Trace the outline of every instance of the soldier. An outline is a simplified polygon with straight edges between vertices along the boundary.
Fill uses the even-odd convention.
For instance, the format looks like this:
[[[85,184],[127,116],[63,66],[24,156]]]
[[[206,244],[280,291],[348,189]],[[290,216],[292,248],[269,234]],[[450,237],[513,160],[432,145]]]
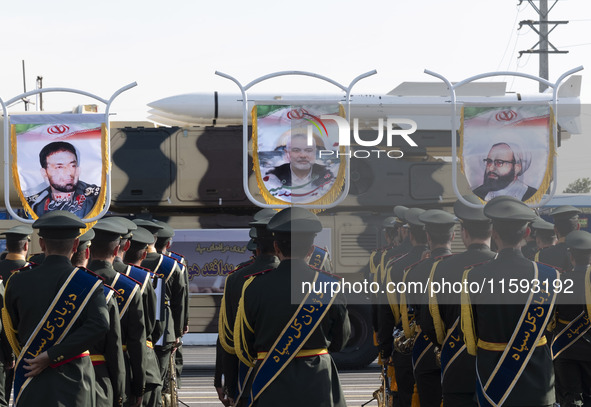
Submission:
[[[144,310],[144,321],[146,341],[146,358],[145,362],[146,376],[146,385],[143,399],[142,406],[148,407],[159,406],[161,402],[162,392],[162,382],[160,374],[159,362],[155,353],[153,344],[156,338],[161,338],[163,330],[163,323],[157,319],[157,297],[152,284],[152,273],[140,266],[146,256],[148,245],[154,243],[154,235],[144,228],[134,225],[135,229],[130,234],[129,243],[125,258],[128,264],[120,263],[114,263],[114,267],[119,267],[118,271],[134,278],[142,283],[142,303]]]
[[[141,266],[155,273],[164,285],[165,289],[164,301],[163,330],[163,334],[159,339],[155,338],[155,352],[159,362],[161,378],[163,385],[163,392],[166,392],[168,388],[168,383],[164,383],[166,376],[167,378],[169,367],[169,360],[174,349],[180,342],[180,338],[182,337],[185,320],[184,309],[186,289],[185,286],[185,281],[178,263],[173,259],[157,252],[154,244],[148,245],[146,258],[142,261]],[[134,219],[134,223],[146,229],[154,235],[155,240],[158,231],[164,228],[151,221],[142,219]]]
[[[106,284],[114,288],[118,294],[116,295],[119,311],[119,316],[121,327],[121,339],[125,356],[126,378],[127,384],[126,388],[127,402],[129,406],[137,407],[141,405],[145,388],[146,376],[145,372],[146,348],[146,343],[144,319],[144,313],[141,294],[141,284],[134,280],[115,271],[112,264],[119,251],[120,237],[129,231],[116,221],[106,218],[98,221],[93,228],[95,235],[91,247],[91,260],[87,267],[103,278]]]
[[[378,338],[382,360],[387,360],[391,357],[397,385],[398,406],[403,407],[410,407],[414,390],[414,380],[412,364],[412,358],[410,353],[401,353],[402,349],[393,349],[393,332],[396,328],[399,335],[402,331],[400,305],[400,299],[396,292],[388,292],[387,296],[380,305],[379,316],[379,327]],[[424,227],[424,223],[420,221],[418,217],[425,210],[418,208],[412,208],[404,213],[409,226],[409,237],[412,247],[407,253],[392,259],[386,264],[386,284],[402,282],[405,269],[421,260],[428,251],[427,238]]]
[[[430,290],[429,311],[421,314],[422,318],[420,322],[421,329],[441,350],[441,362],[443,406],[448,407],[476,406],[474,395],[476,379],[475,364],[475,358],[467,353],[461,335],[460,317],[461,305],[460,292],[455,293],[450,290]],[[437,264],[432,271],[430,281],[440,284],[438,288],[445,287],[444,282],[452,284],[461,282],[465,268],[493,259],[497,253],[490,251],[490,245],[492,226],[490,219],[485,216],[482,208],[470,207],[459,200],[454,203],[454,212],[461,225],[461,235],[466,251],[456,255],[448,257]],[[481,205],[480,200],[473,195],[468,195],[463,197],[470,203]]]
[[[124,227],[129,231],[127,233],[121,236],[119,251],[113,262],[113,268],[119,272],[123,272],[122,270],[126,269],[127,267],[124,260],[126,253],[130,247],[132,234],[137,228],[136,224],[130,220],[124,217],[116,216],[106,218],[112,221],[117,221]]]
[[[403,280],[407,287],[413,286],[420,287],[427,284],[433,265],[439,260],[451,255],[451,243],[454,237],[453,229],[455,224],[454,216],[442,210],[430,209],[420,214],[418,218],[424,223],[428,242],[430,249],[430,257],[412,266],[407,269]],[[441,387],[441,372],[435,357],[433,342],[423,333],[418,331],[413,348],[413,368],[421,407],[440,406],[442,398]],[[420,293],[425,292],[418,289],[409,290],[406,295],[402,294],[401,305],[401,311],[406,313],[406,305],[410,304],[414,308],[416,321],[420,324],[423,318],[423,313],[428,313],[428,297]],[[411,337],[412,333],[408,319],[404,313],[402,321],[406,336]]]
[[[527,260],[520,251],[520,243],[529,231],[527,224],[535,219],[535,213],[519,200],[505,197],[491,199],[484,207],[484,214],[494,222],[492,236],[500,250],[496,258],[464,272],[464,287],[472,287],[462,294],[462,317],[461,324],[468,352],[476,357],[477,382],[476,395],[480,406],[504,405],[513,406],[551,406],[554,402],[554,378],[552,362],[544,333],[552,312],[555,294],[553,288],[559,273],[553,268]],[[539,285],[530,289],[514,289],[510,282],[536,281],[540,284],[545,281],[550,290],[541,289]],[[477,287],[482,283],[482,293]]]
[[[165,222],[153,219],[153,222],[163,227],[156,234],[157,238],[155,244],[155,248],[157,252],[175,259],[179,265],[184,282],[185,291],[184,295],[183,318],[183,336],[188,332],[189,328],[189,280],[188,271],[186,265],[186,261],[182,255],[169,251],[172,244],[172,239],[175,233],[173,228]],[[177,386],[181,388],[181,377],[183,365],[183,348],[182,344],[176,348],[175,355],[175,365],[177,381]]]
[[[20,225],[12,228],[2,234],[6,239],[6,245],[7,253],[4,259],[0,261],[0,276],[5,285],[12,274],[12,272],[25,266],[27,253],[29,248],[30,236],[34,231],[29,225]],[[0,406],[4,406],[8,407],[12,388],[14,369],[14,355],[6,339],[0,337]],[[0,303],[0,308],[4,305]],[[2,298],[4,293],[2,291]]]
[[[8,282],[6,288],[5,307],[3,314],[7,335],[15,352],[20,354],[15,366],[15,406],[95,406],[95,376],[87,349],[107,333],[109,323],[102,283],[94,275],[73,267],[69,259],[78,246],[77,236],[85,225],[72,213],[61,211],[52,211],[42,216],[33,223],[33,228],[39,229],[39,243],[46,256],[43,264],[15,272]],[[49,329],[37,329],[40,325]]]
[[[555,316],[557,325],[554,330],[555,336],[552,343],[552,353],[556,377],[557,394],[561,396],[560,405],[565,407],[589,405],[591,401],[591,339],[589,317],[589,307],[591,303],[591,298],[586,298],[585,291],[586,284],[590,282],[590,277],[587,270],[591,261],[591,234],[584,231],[572,231],[565,240],[574,269],[561,275],[563,286],[570,286],[572,290],[563,290],[558,296]]]
[[[256,256],[252,262],[234,270],[226,279],[220,314],[219,333],[220,345],[219,349],[220,361],[216,360],[216,372],[218,368],[225,378],[225,385],[222,389],[221,380],[215,383],[216,390],[221,401],[225,404],[235,400],[243,383],[240,374],[245,372],[245,365],[241,364],[234,351],[234,323],[243,286],[246,280],[244,277],[265,270],[274,269],[279,265],[279,261],[275,254],[271,233],[266,228],[269,221],[277,212],[271,209],[263,209],[255,214],[251,223],[251,229],[250,236],[256,246]]]
[[[97,396],[97,407],[103,407],[122,406],[125,389],[125,364],[121,340],[121,328],[119,318],[119,311],[116,299],[117,292],[111,287],[105,286],[104,292],[109,316],[109,330],[104,337],[88,349],[95,372]],[[86,267],[90,258],[90,246],[95,236],[95,230],[91,229],[79,237],[80,243],[77,250],[72,257],[72,265],[79,267]]]
[[[539,261],[539,253],[544,249],[556,245],[557,241],[554,224],[546,221],[538,217],[534,222],[531,223],[530,228],[535,229],[535,240],[537,249],[534,255],[531,259],[535,259],[535,261]]]
[[[235,350],[241,361],[254,367],[249,377],[249,387],[244,394],[248,396],[248,400],[239,400],[242,406],[255,405],[259,407],[274,406],[345,406],[346,402],[338,378],[337,370],[327,350],[338,351],[343,348],[350,334],[350,327],[346,307],[340,300],[341,296],[315,292],[311,288],[312,280],[319,284],[339,283],[336,277],[308,267],[304,259],[311,252],[315,234],[322,230],[321,223],[315,215],[302,208],[292,207],[279,212],[269,221],[268,230],[273,233],[275,249],[281,262],[276,269],[259,272],[249,278],[244,286],[235,324]]]
[[[572,267],[565,243],[564,242],[567,235],[571,232],[579,229],[578,215],[582,212],[575,207],[568,205],[560,206],[552,210],[551,215],[553,219],[556,233],[558,239],[558,243],[541,251],[538,256],[539,262],[550,265],[557,268],[561,272],[569,271]]]

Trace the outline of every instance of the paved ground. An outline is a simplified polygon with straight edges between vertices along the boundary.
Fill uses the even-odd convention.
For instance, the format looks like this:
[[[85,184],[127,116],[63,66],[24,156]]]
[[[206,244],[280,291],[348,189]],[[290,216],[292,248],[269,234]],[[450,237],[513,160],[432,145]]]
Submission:
[[[184,348],[185,368],[182,377],[182,387],[179,391],[180,406],[218,407],[222,406],[218,399],[213,384],[213,376],[215,364],[215,346],[189,346]],[[378,364],[373,364],[362,370],[341,372],[340,376],[348,406],[360,406],[371,399],[373,391],[379,387],[380,380]],[[378,404],[374,401],[366,405],[374,407]]]

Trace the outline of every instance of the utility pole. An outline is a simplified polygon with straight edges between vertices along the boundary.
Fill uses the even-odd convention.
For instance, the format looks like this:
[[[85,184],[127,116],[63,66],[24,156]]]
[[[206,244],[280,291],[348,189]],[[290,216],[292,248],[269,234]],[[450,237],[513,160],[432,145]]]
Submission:
[[[559,0],[555,0],[550,8],[548,8],[548,0],[539,0],[539,8],[534,3],[535,0],[526,0],[539,15],[539,21],[525,20],[519,22],[519,30],[524,25],[528,26],[539,35],[539,40],[534,46],[527,50],[519,51],[519,59],[525,53],[534,53],[539,54],[539,77],[549,80],[549,67],[548,56],[550,53],[565,54],[569,51],[560,51],[549,41],[548,36],[558,25],[566,24],[570,21],[548,21],[548,14],[557,3]],[[540,83],[539,89],[542,93],[546,88],[545,84]],[[549,23],[554,25],[550,30],[548,27]],[[524,1],[519,0],[519,6]]]

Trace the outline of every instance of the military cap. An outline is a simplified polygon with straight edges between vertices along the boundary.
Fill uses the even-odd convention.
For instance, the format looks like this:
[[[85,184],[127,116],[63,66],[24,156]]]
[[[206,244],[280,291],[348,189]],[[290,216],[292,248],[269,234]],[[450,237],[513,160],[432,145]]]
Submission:
[[[50,239],[66,239],[75,238],[80,235],[80,229],[85,228],[86,224],[80,220],[77,216],[70,212],[61,210],[55,210],[46,213],[41,216],[33,223],[32,227],[35,229],[39,229],[39,236]]]
[[[153,219],[152,222],[162,227],[163,228],[157,231],[157,237],[160,238],[171,238],[173,237],[175,233],[173,228],[167,223],[159,220]]]
[[[446,230],[452,228],[455,224],[455,217],[451,214],[445,211],[438,209],[429,209],[419,215],[419,220],[424,223],[426,228],[431,230],[435,229]]]
[[[128,233],[121,237],[127,239],[131,238],[132,233],[136,230],[138,226],[132,221],[131,220],[124,217],[116,216],[115,216],[107,218],[109,219],[117,221],[122,225],[128,229]]]
[[[554,208],[550,214],[556,222],[558,220],[563,220],[570,219],[576,216],[582,212],[580,210],[570,205],[565,205]]]
[[[159,230],[163,228],[163,227],[149,220],[137,218],[132,221],[138,226],[140,226],[146,229],[152,233],[152,234],[156,234]]]
[[[266,228],[267,225],[272,217],[276,215],[278,212],[272,209],[267,208],[259,211],[253,216],[253,220],[248,224],[251,226],[261,228]],[[250,237],[256,237],[255,235]]]
[[[419,218],[420,215],[425,212],[425,210],[420,208],[411,208],[406,211],[405,210],[406,220],[411,226],[425,226],[425,225]]]
[[[395,227],[397,222],[398,222],[397,218],[393,216],[392,216],[385,218],[382,223],[383,228],[391,228]]]
[[[91,245],[91,241],[95,238],[95,233],[93,229],[90,229],[79,237],[79,243],[78,250],[80,251],[85,249]]]
[[[268,230],[274,233],[305,233],[314,234],[319,232],[323,229],[321,223],[317,216],[308,210],[298,207],[289,207],[284,209],[272,217],[267,226]]]
[[[453,206],[455,216],[463,221],[472,222],[490,222],[490,219],[484,215],[482,203],[478,197],[474,195],[470,194],[468,195],[464,195],[463,198],[470,203],[477,204],[482,207],[477,208],[471,207],[465,204],[461,200],[457,200],[454,204],[454,208]]]
[[[566,246],[570,249],[585,250],[591,250],[591,235],[589,232],[578,230],[569,233],[566,237],[565,242]]]
[[[254,226],[250,228],[249,233],[249,237],[252,239],[257,237],[257,230]]]
[[[406,207],[401,205],[396,205],[393,210],[398,222],[403,224],[408,222],[407,221],[406,214],[409,209],[409,208]]]
[[[2,233],[0,235],[5,235],[7,239],[22,240],[31,235],[33,231],[32,227],[28,225],[19,225],[14,227],[13,227]]]
[[[128,232],[128,229],[122,225],[119,221],[115,220],[111,220],[108,218],[101,218],[93,227],[94,232],[95,230],[95,235],[94,239],[96,240],[111,241],[119,239]]]
[[[154,243],[154,235],[148,230],[140,226],[139,225],[135,231],[134,231],[132,236],[130,241],[136,243],[141,244],[150,245]]]
[[[537,217],[530,225],[533,229],[537,230],[554,231],[554,224],[550,223],[539,217]]]
[[[515,198],[507,196],[499,196],[501,197],[496,197],[487,202],[484,208],[484,214],[486,216],[494,221],[504,221],[527,222],[533,221],[537,216],[534,211],[521,201]]]
[[[257,247],[257,245],[254,239],[251,238],[247,244],[246,248],[250,251],[256,251]]]

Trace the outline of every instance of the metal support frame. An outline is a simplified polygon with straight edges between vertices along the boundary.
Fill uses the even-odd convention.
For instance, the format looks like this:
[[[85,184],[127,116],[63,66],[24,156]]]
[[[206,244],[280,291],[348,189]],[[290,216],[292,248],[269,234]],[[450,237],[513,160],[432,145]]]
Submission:
[[[552,99],[548,99],[548,103],[552,103],[555,119],[552,125],[553,127],[555,150],[558,150],[557,124],[558,110],[558,102],[557,104],[558,91],[564,80],[569,76],[583,69],[583,65],[568,71],[562,74],[554,84],[542,78],[525,73],[505,71],[485,73],[470,77],[453,85],[449,80],[442,75],[426,69],[424,72],[429,75],[439,78],[446,84],[450,92],[452,106],[451,127],[452,167],[452,183],[454,192],[461,202],[470,207],[476,208],[483,207],[483,205],[474,204],[469,202],[461,196],[457,184],[457,125],[456,125],[458,101],[456,95],[456,89],[464,85],[473,81],[494,76],[517,76],[537,81],[553,89]],[[551,193],[545,198],[537,204],[527,206],[534,207],[542,207],[554,196],[557,184],[556,182],[557,174],[557,160],[553,160],[553,176]]]
[[[110,107],[115,98],[125,91],[126,91],[138,85],[135,81],[119,89],[108,99],[104,99],[91,93],[75,89],[67,88],[52,88],[38,89],[21,94],[5,102],[0,97],[0,104],[3,110],[4,124],[3,128],[4,132],[4,197],[6,208],[10,215],[16,219],[24,223],[34,223],[34,219],[23,218],[14,211],[10,203],[10,133],[8,107],[17,101],[32,95],[53,92],[62,92],[80,94],[92,98],[106,105],[104,116],[107,129],[107,150],[109,159],[111,155],[110,148],[110,126],[109,121]],[[86,223],[91,223],[103,217],[110,207],[111,191],[111,170],[109,162],[109,167],[107,175],[106,192],[106,202],[102,211],[96,217],[81,220]]]
[[[265,208],[285,208],[293,206],[301,206],[313,209],[327,209],[335,206],[342,202],[348,194],[350,186],[350,146],[346,146],[346,166],[345,183],[343,191],[339,197],[335,202],[326,205],[288,204],[283,205],[267,204],[255,199],[250,192],[248,182],[249,175],[248,166],[248,99],[247,92],[252,86],[269,79],[284,76],[307,76],[323,80],[337,87],[346,93],[345,98],[347,105],[347,119],[350,120],[350,101],[351,91],[354,85],[360,80],[378,73],[374,70],[360,75],[352,80],[349,86],[345,86],[327,77],[315,73],[303,71],[282,71],[269,74],[260,77],[243,86],[236,78],[222,72],[216,71],[215,74],[230,80],[238,86],[242,94],[243,110],[243,186],[245,193],[250,201],[257,206]],[[273,104],[278,104],[274,100]]]

